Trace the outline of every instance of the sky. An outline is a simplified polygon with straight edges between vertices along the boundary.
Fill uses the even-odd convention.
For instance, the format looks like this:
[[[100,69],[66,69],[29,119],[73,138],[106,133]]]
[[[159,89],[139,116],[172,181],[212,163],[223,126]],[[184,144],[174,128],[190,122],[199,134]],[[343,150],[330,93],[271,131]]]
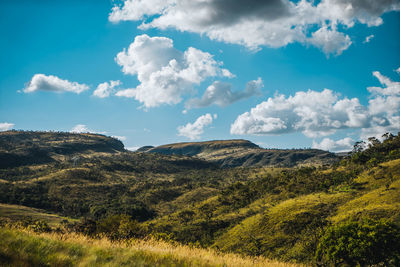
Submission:
[[[333,151],[350,151],[354,142],[389,132],[396,134],[400,129],[400,0],[342,0],[300,1],[278,0],[265,1],[253,0],[189,0],[55,1],[2,0],[0,6],[0,131],[13,129],[24,130],[90,132],[117,137],[130,149],[148,145],[157,145],[179,142],[230,139],[247,139],[265,148],[316,148]]]

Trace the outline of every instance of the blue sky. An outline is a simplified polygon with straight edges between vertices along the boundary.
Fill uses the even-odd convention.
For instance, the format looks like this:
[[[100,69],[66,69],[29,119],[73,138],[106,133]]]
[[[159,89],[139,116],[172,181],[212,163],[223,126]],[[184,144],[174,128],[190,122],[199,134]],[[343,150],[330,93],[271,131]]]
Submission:
[[[2,37],[0,60],[0,130],[15,129],[31,130],[90,131],[119,137],[128,148],[185,141],[242,138],[250,140],[264,147],[283,148],[313,147],[338,151],[350,149],[352,142],[374,135],[378,136],[387,131],[397,133],[400,129],[400,26],[399,1],[389,1],[381,6],[372,0],[361,6],[357,1],[325,0],[316,2],[279,0],[269,1],[256,8],[249,7],[254,1],[233,0],[229,6],[224,6],[225,1],[192,7],[197,2],[147,0],[113,1],[10,1],[0,1],[0,33]],[[233,2],[244,7],[236,9],[231,6]]]

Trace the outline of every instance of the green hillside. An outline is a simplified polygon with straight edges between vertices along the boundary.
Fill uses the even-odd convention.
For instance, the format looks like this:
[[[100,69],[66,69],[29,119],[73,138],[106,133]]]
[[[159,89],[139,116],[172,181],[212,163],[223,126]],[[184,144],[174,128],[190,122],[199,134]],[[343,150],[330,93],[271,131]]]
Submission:
[[[55,266],[59,267],[70,266],[132,266],[142,267],[147,266],[162,266],[166,267],[173,266],[221,266],[244,267],[249,266],[294,267],[299,265],[283,263],[273,261],[260,257],[245,257],[232,254],[222,254],[210,250],[194,248],[178,245],[173,245],[160,241],[152,240],[130,240],[130,242],[121,242],[117,243],[104,239],[92,239],[81,235],[73,234],[48,234],[44,233],[40,234],[26,231],[5,229],[0,228],[0,263],[4,266]]]
[[[98,154],[105,153],[113,154],[124,151],[124,146],[119,140],[101,135],[88,133],[82,134],[78,134],[59,132],[46,132],[11,131],[0,132],[0,169],[35,164],[41,164],[64,161],[78,161],[80,156],[86,157]]]
[[[372,138],[365,149],[359,142],[350,155],[329,165],[311,164],[294,167],[275,166],[265,167],[222,167],[214,161],[189,156],[117,150],[110,138],[111,146],[108,150],[104,148],[74,150],[79,159],[75,161],[62,157],[62,151],[48,153],[53,160],[22,165],[12,165],[0,168],[0,218],[26,221],[20,224],[35,229],[43,227],[48,231],[83,234],[92,238],[106,238],[114,242],[132,239],[141,239],[153,238],[165,242],[199,248],[209,248],[220,253],[234,253],[255,257],[259,256],[289,262],[346,266],[379,264],[389,266],[397,266],[400,261],[400,161],[400,136],[385,135],[384,142]],[[206,145],[232,149],[232,143],[238,142],[245,147],[252,146],[247,140],[235,141],[212,141]],[[44,214],[50,212],[58,216],[72,218],[62,224],[51,222]],[[43,142],[30,138],[31,142],[50,152],[52,147],[49,141]],[[53,223],[50,230],[37,220]],[[24,212],[31,220],[12,215]],[[10,154],[17,153],[12,149],[4,149]],[[185,149],[188,143],[178,145]],[[80,142],[86,143],[84,134]],[[9,139],[13,132],[5,134]],[[28,150],[24,150],[25,155],[30,155]],[[367,257],[374,252],[375,257]],[[77,147],[88,147],[84,144]]]

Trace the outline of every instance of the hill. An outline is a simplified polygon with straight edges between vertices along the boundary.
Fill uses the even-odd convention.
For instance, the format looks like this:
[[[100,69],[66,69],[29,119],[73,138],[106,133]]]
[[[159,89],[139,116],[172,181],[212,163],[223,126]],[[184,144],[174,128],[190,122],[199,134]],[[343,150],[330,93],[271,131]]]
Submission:
[[[0,263],[4,266],[135,266],[139,267],[154,266],[174,266],[178,267],[193,266],[225,266],[233,267],[260,266],[282,267],[299,266],[301,265],[283,263],[266,259],[262,257],[246,257],[234,254],[218,253],[215,251],[179,245],[177,244],[172,245],[165,242],[154,240],[130,240],[130,242],[112,242],[106,239],[93,239],[82,235],[72,234],[48,234],[44,233],[40,234],[25,231],[4,229],[0,228]]]
[[[398,266],[400,246],[400,136],[385,135],[383,142],[371,137],[368,144],[357,143],[352,153],[330,165],[315,165],[288,167],[254,167],[222,168],[212,160],[207,161],[194,156],[114,150],[89,149],[75,150],[80,160],[73,162],[60,154],[49,152],[54,158],[50,161],[19,166],[13,165],[0,169],[0,203],[18,205],[12,207],[23,212],[39,218],[46,218],[45,213],[52,213],[77,219],[66,226],[66,230],[94,238],[106,237],[114,241],[155,238],[170,243],[188,245],[192,247],[212,248],[221,253],[237,253],[253,256],[261,256],[287,262],[298,262],[307,264],[344,265],[373,265]],[[203,149],[197,155],[232,149],[253,150],[262,150],[246,140],[232,141],[212,141],[200,145]],[[180,143],[163,149],[180,149],[185,152],[193,151],[192,146],[199,147],[198,143]],[[358,249],[348,251],[344,245],[349,243]],[[8,210],[3,208],[0,212],[0,217],[8,217],[2,213]],[[42,146],[46,151],[45,143],[52,144],[44,139]],[[382,240],[390,240],[390,245],[385,245]],[[362,251],[354,256],[351,251]],[[372,251],[379,256],[370,257]],[[12,154],[13,150],[6,151]]]
[[[40,164],[58,161],[73,160],[78,160],[78,156],[87,157],[104,153],[113,154],[125,151],[122,142],[116,139],[102,135],[86,133],[80,134],[60,132],[44,132],[22,131],[6,131],[0,133],[0,168],[7,168],[35,164]]]
[[[50,213],[47,211],[18,205],[0,204],[0,210],[1,220],[9,221],[12,222],[16,222],[25,220],[29,217],[29,220],[46,222],[48,224],[53,227],[60,225],[63,220],[69,220],[74,221],[69,218],[63,217],[58,215]]]
[[[333,163],[339,159],[335,154],[325,151],[314,149],[264,149],[253,143],[246,140],[239,139],[235,140],[223,140],[200,142],[193,142],[169,144],[156,147],[147,146],[138,150],[149,153],[158,153],[168,155],[182,155],[198,157],[207,161],[213,162],[223,167],[233,167],[244,166],[242,167],[281,166],[290,167],[298,165],[316,164],[320,165]]]

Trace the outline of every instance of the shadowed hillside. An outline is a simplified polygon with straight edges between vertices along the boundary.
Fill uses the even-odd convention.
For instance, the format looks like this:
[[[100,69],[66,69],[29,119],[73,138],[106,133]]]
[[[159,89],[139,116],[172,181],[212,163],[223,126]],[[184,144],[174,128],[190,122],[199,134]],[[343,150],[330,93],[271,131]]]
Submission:
[[[125,151],[122,142],[116,139],[102,135],[89,133],[79,134],[60,132],[44,132],[22,131],[7,131],[5,132],[0,132],[0,168],[8,168],[26,165],[47,163],[56,161],[77,160],[74,156],[81,155],[91,156],[100,153],[111,153],[113,154]]]

